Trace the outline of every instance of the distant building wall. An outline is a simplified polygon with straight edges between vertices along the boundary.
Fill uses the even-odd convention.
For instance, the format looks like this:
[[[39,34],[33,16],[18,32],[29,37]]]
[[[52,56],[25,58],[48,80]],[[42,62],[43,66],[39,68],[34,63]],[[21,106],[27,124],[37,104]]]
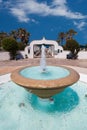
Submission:
[[[78,59],[87,59],[87,51],[80,51],[78,54]]]
[[[10,60],[10,57],[9,52],[0,52],[0,61],[9,60]],[[20,51],[20,52],[25,59],[25,52],[24,51]]]
[[[80,51],[78,54],[78,59],[87,59],[87,51]],[[67,54],[69,54],[69,51],[63,51],[63,52],[58,54],[56,57],[56,58],[65,59],[66,59]]]
[[[56,58],[62,59],[66,59],[66,55],[69,54],[69,51],[63,51],[62,53],[58,53],[55,57]]]
[[[0,61],[9,60],[10,59],[9,52],[0,52]],[[58,53],[58,55],[55,55],[55,58],[64,59],[66,59],[66,55],[69,54],[69,51],[63,51],[62,53]],[[87,59],[87,51],[80,51],[78,54],[78,59]],[[25,51],[20,51],[20,52],[25,59],[25,53],[26,55]]]
[[[0,52],[0,61],[9,60],[10,59],[9,52]]]

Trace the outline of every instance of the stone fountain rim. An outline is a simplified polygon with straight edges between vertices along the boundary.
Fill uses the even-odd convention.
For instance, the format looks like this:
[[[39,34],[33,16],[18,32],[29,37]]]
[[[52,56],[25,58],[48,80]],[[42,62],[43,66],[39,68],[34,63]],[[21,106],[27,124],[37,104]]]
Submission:
[[[58,79],[48,80],[41,80],[26,78],[21,75],[20,76],[20,71],[26,68],[31,67],[38,66],[36,65],[32,66],[28,66],[22,67],[17,69],[11,73],[11,77],[12,81],[21,86],[28,89],[36,89],[40,90],[45,89],[55,89],[53,88],[57,89],[60,88],[64,88],[68,86],[72,85],[78,81],[80,77],[78,73],[73,69],[69,67],[63,66],[64,65],[60,66],[58,66],[56,65],[52,67],[61,67],[68,70],[70,73],[68,76]]]

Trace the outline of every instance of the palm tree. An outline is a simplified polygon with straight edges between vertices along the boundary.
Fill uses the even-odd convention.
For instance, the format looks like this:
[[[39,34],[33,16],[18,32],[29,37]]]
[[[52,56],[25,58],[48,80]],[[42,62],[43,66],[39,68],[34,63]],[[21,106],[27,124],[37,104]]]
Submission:
[[[20,28],[18,30],[18,35],[22,43],[24,43],[26,46],[29,40],[30,33],[25,30],[26,29]]]
[[[64,32],[60,32],[58,36],[58,40],[56,41],[60,41],[60,44],[63,45],[63,42],[65,38],[65,33]]]
[[[13,37],[16,41],[18,38],[18,34],[16,30],[12,30],[10,33],[10,37]]]
[[[73,36],[77,34],[77,32],[75,30],[71,29],[67,32],[69,36],[69,39],[73,39]]]
[[[69,32],[66,32],[65,35],[65,41],[69,40],[70,39]]]
[[[10,34],[10,36],[14,38],[15,40],[19,40],[25,45],[27,45],[28,41],[29,41],[30,33],[25,30],[27,29],[20,28],[16,30],[12,30]]]

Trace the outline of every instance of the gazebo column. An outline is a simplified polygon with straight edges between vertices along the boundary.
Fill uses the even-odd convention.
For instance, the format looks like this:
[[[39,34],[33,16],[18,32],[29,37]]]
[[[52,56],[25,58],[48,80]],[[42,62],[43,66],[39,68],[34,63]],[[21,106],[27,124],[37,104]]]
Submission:
[[[33,46],[31,46],[30,51],[30,58],[34,58],[34,53]]]

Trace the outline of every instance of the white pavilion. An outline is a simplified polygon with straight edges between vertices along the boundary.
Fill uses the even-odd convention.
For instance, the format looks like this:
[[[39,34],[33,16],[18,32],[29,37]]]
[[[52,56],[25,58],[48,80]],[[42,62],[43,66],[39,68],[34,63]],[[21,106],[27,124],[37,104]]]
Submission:
[[[62,46],[59,45],[58,42],[57,42],[53,40],[49,40],[45,39],[45,38],[44,36],[42,40],[35,40],[30,43],[30,45],[25,48],[25,56],[29,58],[37,58],[41,57],[41,46],[44,45],[46,49],[45,48],[46,53],[46,57],[48,58],[52,58],[52,57],[56,58],[58,54],[63,52],[63,50]]]

